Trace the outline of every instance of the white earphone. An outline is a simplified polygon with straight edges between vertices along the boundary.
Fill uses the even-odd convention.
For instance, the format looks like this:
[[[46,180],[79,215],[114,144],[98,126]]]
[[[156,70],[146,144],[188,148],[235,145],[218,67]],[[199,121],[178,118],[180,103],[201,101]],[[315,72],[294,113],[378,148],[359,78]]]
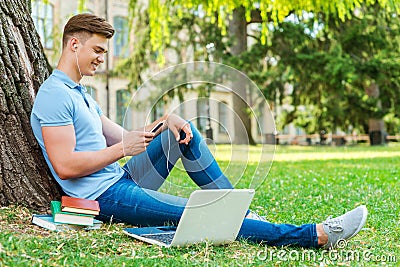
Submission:
[[[76,63],[80,76],[83,77],[83,76],[80,69],[78,58],[77,47],[78,49],[78,44],[74,44],[73,46],[75,54],[76,62]]]

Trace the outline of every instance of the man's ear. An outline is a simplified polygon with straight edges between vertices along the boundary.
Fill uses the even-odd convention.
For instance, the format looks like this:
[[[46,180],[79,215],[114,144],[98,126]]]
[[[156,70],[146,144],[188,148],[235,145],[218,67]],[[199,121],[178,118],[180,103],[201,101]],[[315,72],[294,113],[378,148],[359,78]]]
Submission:
[[[71,45],[74,52],[76,52],[77,47],[78,49],[79,40],[77,38],[73,37],[72,37],[70,41],[70,45]]]

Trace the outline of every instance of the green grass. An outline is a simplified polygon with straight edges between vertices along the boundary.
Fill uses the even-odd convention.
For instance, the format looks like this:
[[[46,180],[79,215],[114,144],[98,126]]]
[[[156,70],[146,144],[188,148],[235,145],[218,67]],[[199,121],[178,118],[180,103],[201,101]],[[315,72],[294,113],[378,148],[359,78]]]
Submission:
[[[183,248],[166,249],[135,241],[121,232],[122,224],[103,225],[101,230],[57,233],[46,231],[30,224],[31,211],[22,207],[0,207],[0,266],[193,266],[338,266],[380,266],[384,264],[388,266],[398,266],[400,261],[400,204],[400,146],[396,144],[380,147],[358,146],[350,147],[301,147],[277,146],[271,168],[272,150],[268,152],[261,165],[257,163],[262,152],[260,147],[254,147],[249,150],[240,147],[220,146],[212,148],[223,168],[230,175],[243,174],[241,179],[232,177],[238,187],[254,186],[257,190],[251,208],[266,216],[268,220],[279,223],[288,223],[299,224],[323,221],[328,215],[338,215],[361,204],[366,204],[369,210],[369,218],[363,231],[348,242],[347,246],[336,253],[328,253],[323,250],[306,250],[299,248],[274,248],[243,242],[235,242],[230,245],[218,247],[206,244]],[[184,187],[166,186],[162,190],[186,195],[194,187],[182,169],[177,167],[172,173],[172,185],[184,184]],[[232,155],[240,150],[248,153],[245,163],[234,159],[231,163]]]

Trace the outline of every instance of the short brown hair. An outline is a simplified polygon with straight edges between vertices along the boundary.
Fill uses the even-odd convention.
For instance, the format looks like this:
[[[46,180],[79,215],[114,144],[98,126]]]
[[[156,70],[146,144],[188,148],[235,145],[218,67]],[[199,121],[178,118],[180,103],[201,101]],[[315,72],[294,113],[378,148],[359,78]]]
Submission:
[[[105,37],[109,40],[114,34],[115,30],[105,19],[89,13],[85,13],[83,14],[79,14],[74,16],[70,18],[64,28],[63,37],[63,47],[65,47],[70,37],[75,34],[85,34],[89,36],[89,37],[93,34],[98,34]],[[82,40],[83,42],[86,40]]]

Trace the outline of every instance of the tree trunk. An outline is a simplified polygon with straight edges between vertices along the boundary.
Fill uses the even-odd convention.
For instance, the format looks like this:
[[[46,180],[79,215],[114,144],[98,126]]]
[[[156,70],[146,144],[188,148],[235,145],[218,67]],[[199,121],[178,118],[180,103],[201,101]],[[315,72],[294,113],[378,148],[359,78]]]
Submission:
[[[234,121],[234,137],[233,144],[256,144],[251,133],[251,120],[246,111],[248,108],[248,100],[245,83],[240,79],[232,83],[234,93],[233,98],[233,107],[235,112],[239,119]],[[248,50],[247,49],[247,23],[245,17],[245,10],[243,6],[234,10],[232,15],[232,19],[229,23],[229,32],[232,42],[230,49],[232,55],[236,56]]]
[[[370,118],[368,123],[369,125],[369,133],[370,145],[381,145],[385,143],[385,139],[386,133],[385,126],[384,122],[382,118]],[[372,82],[369,86],[366,87],[366,92],[368,96],[374,98],[378,99],[380,94],[379,87],[376,83]],[[378,101],[378,109],[382,106],[380,101]]]
[[[30,0],[14,0],[10,1],[0,1],[0,123],[0,206],[12,204],[20,204],[36,210],[48,209],[50,200],[60,196],[60,190],[50,173],[30,126],[30,114],[34,98],[40,85],[49,74],[50,69],[44,54],[43,49],[30,14]]]

